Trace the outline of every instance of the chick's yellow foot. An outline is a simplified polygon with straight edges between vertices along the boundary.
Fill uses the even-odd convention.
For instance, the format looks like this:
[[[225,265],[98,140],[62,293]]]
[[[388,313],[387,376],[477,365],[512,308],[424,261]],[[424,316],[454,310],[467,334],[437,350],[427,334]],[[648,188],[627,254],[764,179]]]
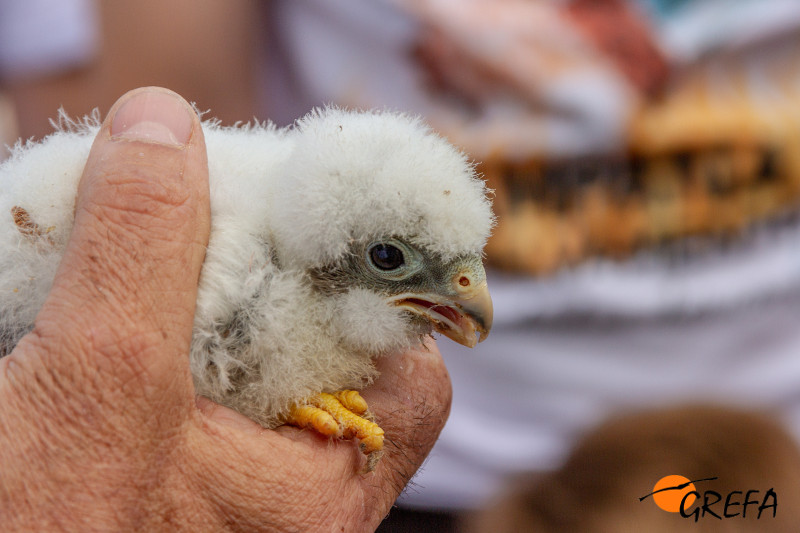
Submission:
[[[306,399],[303,403],[295,404],[291,409],[286,421],[290,424],[304,428],[310,428],[323,435],[331,437],[339,437],[347,439],[357,438],[360,442],[360,448],[364,454],[372,456],[383,449],[384,432],[378,425],[364,417],[367,411],[367,403],[356,390],[344,390],[335,394],[321,393]]]

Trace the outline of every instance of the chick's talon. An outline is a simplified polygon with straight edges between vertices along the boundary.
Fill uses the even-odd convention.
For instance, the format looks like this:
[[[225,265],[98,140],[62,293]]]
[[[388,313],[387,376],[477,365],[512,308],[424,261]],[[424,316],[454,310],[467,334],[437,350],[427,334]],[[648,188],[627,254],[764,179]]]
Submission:
[[[300,427],[312,429],[323,435],[331,437],[341,437],[346,439],[357,438],[360,442],[360,447],[363,453],[369,455],[383,450],[384,432],[378,425],[364,417],[367,411],[367,403],[357,391],[345,390],[335,394],[323,393],[307,398],[304,403],[293,406],[287,418],[287,423]]]

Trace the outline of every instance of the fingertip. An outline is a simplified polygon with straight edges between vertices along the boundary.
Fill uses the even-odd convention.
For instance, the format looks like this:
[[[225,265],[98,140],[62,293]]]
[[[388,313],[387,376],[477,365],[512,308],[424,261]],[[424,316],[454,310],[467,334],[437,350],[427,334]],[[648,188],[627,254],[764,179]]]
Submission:
[[[430,391],[434,392],[439,400],[449,405],[452,390],[448,373],[436,341],[431,337],[426,337],[421,344],[401,353],[379,359],[376,366],[380,373],[380,377],[370,389],[385,390],[409,390]]]

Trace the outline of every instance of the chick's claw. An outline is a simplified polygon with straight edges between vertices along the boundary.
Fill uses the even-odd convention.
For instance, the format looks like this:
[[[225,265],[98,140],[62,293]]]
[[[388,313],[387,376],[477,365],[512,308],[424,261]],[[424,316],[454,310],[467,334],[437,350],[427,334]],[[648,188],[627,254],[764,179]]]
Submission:
[[[323,435],[348,439],[357,438],[360,442],[360,449],[366,455],[377,458],[378,454],[383,448],[384,432],[377,424],[364,417],[367,411],[367,403],[357,391],[345,390],[335,394],[321,393],[309,398],[302,404],[296,404],[291,410],[287,419],[287,423],[300,427],[312,429]]]

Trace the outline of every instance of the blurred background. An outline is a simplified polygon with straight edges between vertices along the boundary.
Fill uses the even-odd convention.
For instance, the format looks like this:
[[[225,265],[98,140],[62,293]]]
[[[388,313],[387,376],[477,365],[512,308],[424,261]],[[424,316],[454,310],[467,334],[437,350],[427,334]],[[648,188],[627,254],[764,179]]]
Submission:
[[[800,519],[797,442],[800,430],[800,5],[794,0],[207,0],[0,0],[0,135],[5,143],[47,135],[60,107],[73,117],[107,109],[126,90],[145,84],[170,87],[225,124],[259,119],[286,125],[319,104],[388,108],[419,114],[472,157],[494,191],[498,225],[486,251],[496,316],[491,337],[472,351],[440,341],[454,385],[454,401],[450,419],[430,458],[380,529],[386,531],[682,531],[690,526],[716,530],[792,531]],[[693,523],[644,499],[661,477],[672,474],[719,479],[697,488],[721,492],[775,489],[781,502],[777,516],[710,518]]]

